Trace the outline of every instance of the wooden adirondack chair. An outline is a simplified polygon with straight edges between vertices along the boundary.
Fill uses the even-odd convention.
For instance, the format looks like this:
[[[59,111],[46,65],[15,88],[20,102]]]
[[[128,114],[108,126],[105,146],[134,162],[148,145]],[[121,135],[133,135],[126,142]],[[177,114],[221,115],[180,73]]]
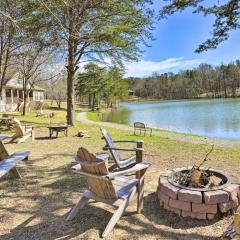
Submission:
[[[2,142],[1,140],[0,142],[0,178],[9,172],[14,176],[17,178],[21,178],[21,176],[16,167],[16,166],[20,161],[27,160],[30,153],[31,152],[27,151],[16,152],[10,155],[8,153],[5,147]]]
[[[142,162],[142,158],[143,150],[145,150],[141,147],[143,146],[143,141],[141,140],[121,140],[113,141],[110,135],[105,129],[101,128],[100,128],[104,141],[105,139],[106,145],[104,148],[103,146],[103,150],[109,150],[114,161],[118,169],[123,169],[128,168],[139,162]],[[135,143],[137,144],[137,148],[129,149],[123,148],[119,148],[115,147],[114,143]],[[131,151],[135,152],[135,155],[128,158],[121,158],[121,157],[118,151]]]
[[[99,158],[95,155],[90,153],[84,147],[80,147],[77,154],[76,159],[81,165],[81,170],[78,170],[79,173],[86,177],[87,182],[90,190],[85,191],[79,201],[71,210],[66,220],[72,220],[76,216],[77,212],[85,206],[88,202],[91,199],[102,202],[109,205],[112,205],[118,208],[111,218],[104,231],[101,237],[105,237],[113,229],[117,222],[120,218],[131,201],[136,192],[138,192],[138,212],[140,212],[142,208],[143,196],[143,182],[145,173],[150,164],[145,162],[140,163],[136,165],[130,169],[122,171],[111,173],[108,170],[107,164],[103,159]],[[132,179],[122,175],[128,173],[132,173],[134,172],[138,172],[139,179]]]
[[[17,142],[17,143],[21,143],[25,141],[27,138],[32,137],[32,142],[34,139],[34,131],[33,127],[29,126],[22,126],[19,120],[15,118],[12,120],[13,126],[14,130],[15,128],[15,133],[11,138],[9,142],[9,143],[13,142],[17,139],[20,138]]]

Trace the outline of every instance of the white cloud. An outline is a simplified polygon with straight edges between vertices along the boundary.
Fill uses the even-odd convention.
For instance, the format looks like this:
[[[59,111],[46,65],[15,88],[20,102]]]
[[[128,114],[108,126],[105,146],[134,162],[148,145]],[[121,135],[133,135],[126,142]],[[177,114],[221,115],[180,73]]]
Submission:
[[[168,71],[177,72],[188,68],[190,69],[197,66],[205,60],[201,59],[197,59],[187,60],[182,57],[180,58],[169,58],[165,60],[161,61],[156,61],[142,60],[138,62],[126,62],[124,63],[126,71],[125,77],[126,76],[127,77],[131,76],[136,77],[142,77],[151,76],[153,72],[161,73],[170,72]],[[55,74],[61,71],[66,68],[65,67],[66,63],[62,60],[61,61],[52,63],[47,66],[48,73],[52,72]],[[113,64],[110,58],[104,58],[102,63],[96,63],[101,66],[105,66],[105,64],[109,65]],[[80,72],[84,71],[84,66],[89,62],[85,61],[82,62],[78,64]]]
[[[188,60],[181,57],[182,58],[170,58],[159,62],[153,61],[142,60],[138,62],[135,62],[125,63],[126,72],[126,76],[142,77],[149,76],[154,72],[161,73],[171,71],[175,72],[183,69],[190,68],[194,67],[200,64],[204,60],[195,60],[197,59]]]

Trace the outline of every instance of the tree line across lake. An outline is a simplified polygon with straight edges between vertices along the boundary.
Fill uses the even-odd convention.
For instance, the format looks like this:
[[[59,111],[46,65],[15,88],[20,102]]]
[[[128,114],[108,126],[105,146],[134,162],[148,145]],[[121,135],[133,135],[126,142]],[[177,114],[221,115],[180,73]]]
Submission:
[[[240,81],[240,60],[236,60],[235,62],[225,65],[224,64],[215,67],[211,65],[207,64],[200,64],[197,68],[190,70],[186,70],[175,74],[171,72],[162,74],[153,73],[152,76],[143,78],[127,78],[130,84],[130,88],[134,91],[134,95],[142,98],[153,99],[174,99],[195,98],[208,97],[212,98],[227,97],[236,97],[240,95],[239,91]]]
[[[200,64],[196,69],[182,71],[175,74],[171,72],[161,74],[153,73],[152,76],[141,78],[132,77],[124,78],[124,71],[122,68],[114,66],[110,67],[102,66],[93,63],[89,63],[85,65],[83,70],[76,75],[75,82],[75,90],[76,100],[81,103],[87,104],[92,111],[101,106],[109,108],[116,106],[117,102],[127,100],[129,95],[129,90],[132,90],[135,96],[145,99],[169,99],[204,98],[219,98],[236,97],[240,96],[240,60],[236,60],[235,62],[225,65],[224,64],[215,67],[208,64]],[[55,83],[47,86],[47,96],[51,99],[56,101],[60,109],[61,103],[67,99],[66,78],[66,72],[64,72],[61,77]]]

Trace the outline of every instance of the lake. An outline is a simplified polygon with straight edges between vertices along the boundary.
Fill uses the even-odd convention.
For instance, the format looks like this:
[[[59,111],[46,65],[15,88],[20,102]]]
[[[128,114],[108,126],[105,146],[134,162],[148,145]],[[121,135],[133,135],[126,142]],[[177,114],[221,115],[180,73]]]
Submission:
[[[158,128],[171,131],[193,134],[209,137],[240,140],[240,98],[236,98],[234,99],[215,99],[193,100],[178,100],[151,102],[140,102],[122,103],[120,108],[107,114],[103,115],[103,121],[107,121],[125,124],[131,124],[134,122],[138,121],[146,123],[149,127]]]

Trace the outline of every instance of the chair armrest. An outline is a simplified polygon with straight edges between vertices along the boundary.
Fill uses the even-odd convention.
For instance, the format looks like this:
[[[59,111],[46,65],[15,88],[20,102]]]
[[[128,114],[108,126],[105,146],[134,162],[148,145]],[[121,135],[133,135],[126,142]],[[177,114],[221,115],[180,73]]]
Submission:
[[[145,141],[141,140],[115,140],[112,142],[117,143],[142,143]]]
[[[80,171],[81,169],[81,165],[79,163],[71,167],[73,170]]]
[[[96,178],[97,179],[101,179],[101,180],[105,178],[110,179],[109,176],[110,175],[100,175],[88,173],[83,171],[79,169],[75,169],[77,170],[75,172],[80,174],[81,175],[88,177]]]
[[[25,124],[24,125],[22,123],[22,126],[24,126],[25,129],[30,128],[35,128],[31,125]]]
[[[101,149],[106,150],[112,150],[127,151],[136,151],[134,152],[140,151],[144,151],[144,149],[142,148],[135,148],[131,149],[123,148],[114,148],[116,147],[112,148],[114,147],[108,147],[106,146]]]
[[[132,167],[126,170],[119,171],[111,173],[108,174],[109,178],[109,179],[113,179],[117,176],[131,173],[135,173],[142,170],[146,169],[151,166],[151,164],[147,162],[141,162],[143,163],[138,163]]]
[[[100,155],[96,155],[96,157],[102,160],[108,160],[109,156],[109,154],[98,154]],[[75,159],[77,162],[81,162],[82,160],[79,156],[78,154],[75,155]]]
[[[6,136],[0,136],[0,141],[2,141],[6,139],[10,138],[12,137]]]

